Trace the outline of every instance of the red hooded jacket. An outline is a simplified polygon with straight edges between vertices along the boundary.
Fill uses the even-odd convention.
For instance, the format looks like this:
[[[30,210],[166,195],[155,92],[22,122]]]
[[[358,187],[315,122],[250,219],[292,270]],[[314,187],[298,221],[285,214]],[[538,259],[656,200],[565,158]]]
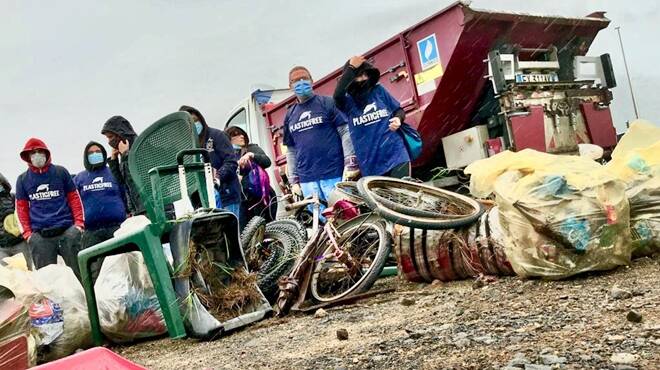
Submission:
[[[21,151],[20,156],[28,165],[28,171],[38,174],[43,174],[47,172],[51,166],[55,166],[51,162],[51,155],[50,151],[46,145],[42,140],[35,138],[30,138],[25,145],[23,150]],[[25,180],[25,173],[19,177],[17,185],[17,192],[16,209],[19,221],[23,230],[23,237],[27,240],[33,233],[33,225],[30,214],[30,200],[23,197],[19,197],[19,188],[23,188],[21,182]],[[72,190],[66,192],[66,196],[67,202],[73,216],[73,224],[83,229],[84,225],[84,212],[81,200],[77,191],[74,186]],[[47,161],[45,166],[41,168],[34,167],[31,163],[30,158],[30,152],[37,149],[40,149],[46,152]],[[67,175],[69,171],[65,171]]]

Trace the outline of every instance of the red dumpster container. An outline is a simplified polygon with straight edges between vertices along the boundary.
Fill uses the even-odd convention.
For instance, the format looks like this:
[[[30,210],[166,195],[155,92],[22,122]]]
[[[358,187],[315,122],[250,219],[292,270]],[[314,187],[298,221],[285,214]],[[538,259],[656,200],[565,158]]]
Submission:
[[[407,114],[407,121],[417,128],[423,137],[424,147],[421,157],[415,162],[415,166],[436,166],[444,162],[441,138],[470,127],[476,112],[482,108],[484,89],[489,84],[487,60],[491,50],[521,49],[528,50],[536,48],[556,47],[562,68],[559,74],[564,80],[572,75],[573,57],[584,55],[598,32],[610,23],[600,12],[583,18],[550,17],[524,14],[477,10],[461,2],[457,2],[394,36],[363,54],[381,71],[380,82],[401,104]],[[589,117],[580,125],[587,126],[589,132],[599,132],[591,138],[577,138],[582,142],[591,142],[607,147],[615,145],[611,137],[614,131],[606,95],[595,113],[591,106],[579,108]],[[287,108],[295,100],[293,96],[265,110],[264,114],[272,132],[272,139],[277,165],[282,166],[286,161],[282,145],[281,127]],[[515,135],[525,138],[517,145],[514,141],[508,146],[517,149],[532,147],[543,150],[553,139],[537,125],[524,123],[525,118],[518,117],[514,135],[509,133],[511,142],[516,140]],[[317,80],[314,85],[316,93],[331,96],[341,72],[341,68]]]

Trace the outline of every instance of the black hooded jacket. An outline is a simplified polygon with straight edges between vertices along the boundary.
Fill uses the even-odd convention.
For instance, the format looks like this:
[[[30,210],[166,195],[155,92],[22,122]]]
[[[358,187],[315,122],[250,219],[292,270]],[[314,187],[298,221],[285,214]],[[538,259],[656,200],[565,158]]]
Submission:
[[[15,209],[15,197],[11,194],[12,186],[2,174],[0,174],[0,248],[13,246],[21,242],[23,238],[10,234],[5,231],[3,223],[6,217],[14,213]]]
[[[121,161],[119,158],[109,159],[108,163],[113,175],[122,186],[125,191],[126,203],[129,213],[135,215],[144,213],[145,209],[142,201],[139,196],[139,192],[130,174],[128,163],[130,149],[138,135],[134,130],[128,120],[121,116],[114,116],[107,120],[102,129],[101,134],[112,133],[129,142],[129,151],[121,156]]]
[[[358,106],[363,107],[368,103],[366,99],[373,88],[378,84],[380,77],[380,71],[374,66],[367,62],[362,63],[359,68],[354,68],[348,61],[344,66],[342,75],[336,87],[333,97],[338,108],[345,112],[346,110],[346,94],[350,95],[354,100]],[[405,113],[402,108],[393,113],[393,116],[400,118],[401,122],[405,122]],[[361,84],[353,80],[364,72],[369,78]]]
[[[238,159],[227,134],[220,130],[208,126],[204,117],[196,108],[184,105],[180,107],[179,111],[185,111],[198,117],[203,126],[202,131],[199,135],[199,146],[209,151],[211,163],[215,173],[215,177],[220,180],[220,186],[218,190],[220,194],[223,206],[240,203],[241,195],[240,184],[238,178]]]

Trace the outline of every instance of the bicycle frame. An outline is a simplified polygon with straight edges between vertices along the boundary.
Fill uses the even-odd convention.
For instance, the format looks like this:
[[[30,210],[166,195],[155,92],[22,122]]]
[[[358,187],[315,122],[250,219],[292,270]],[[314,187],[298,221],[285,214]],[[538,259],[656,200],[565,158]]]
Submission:
[[[326,222],[323,228],[319,228],[320,205],[318,195],[314,194],[311,198],[287,205],[287,210],[293,210],[312,204],[314,217],[311,236],[295,263],[294,268],[288,276],[280,278],[279,285],[280,289],[276,309],[279,316],[283,315],[291,311],[301,311],[300,307],[305,301],[312,276],[313,268],[319,254],[323,252],[327,244],[319,242],[325,237],[331,244],[334,250],[333,255],[348,267],[351,274],[360,267],[349,254],[345,253],[339,245],[338,241],[344,234],[334,224],[334,215],[326,215]],[[362,215],[367,219],[372,215]]]

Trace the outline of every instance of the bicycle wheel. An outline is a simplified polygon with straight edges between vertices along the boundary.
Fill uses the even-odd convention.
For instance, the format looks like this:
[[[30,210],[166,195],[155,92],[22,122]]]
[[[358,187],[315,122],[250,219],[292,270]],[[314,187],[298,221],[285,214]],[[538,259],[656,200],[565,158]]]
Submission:
[[[313,298],[320,302],[330,302],[353,294],[357,294],[367,291],[378,278],[391,251],[392,242],[389,234],[381,221],[372,219],[368,216],[364,216],[349,221],[338,228],[340,236],[336,241],[344,255],[340,258],[334,253],[335,249],[328,238],[324,238],[322,252],[316,259],[312,268],[312,275],[310,283],[310,288]]]
[[[483,208],[479,202],[469,197],[438,188],[423,184],[392,178],[375,176],[362,178],[358,181],[357,186],[367,205],[384,218],[395,223],[411,227],[427,229],[452,229],[467,225],[476,221],[483,212]]]
[[[359,192],[355,181],[346,181],[344,182],[340,182],[335,185],[335,187],[329,196],[328,203],[330,206],[334,206],[335,203],[340,200],[348,200],[356,204],[364,203],[364,200],[362,196]]]

